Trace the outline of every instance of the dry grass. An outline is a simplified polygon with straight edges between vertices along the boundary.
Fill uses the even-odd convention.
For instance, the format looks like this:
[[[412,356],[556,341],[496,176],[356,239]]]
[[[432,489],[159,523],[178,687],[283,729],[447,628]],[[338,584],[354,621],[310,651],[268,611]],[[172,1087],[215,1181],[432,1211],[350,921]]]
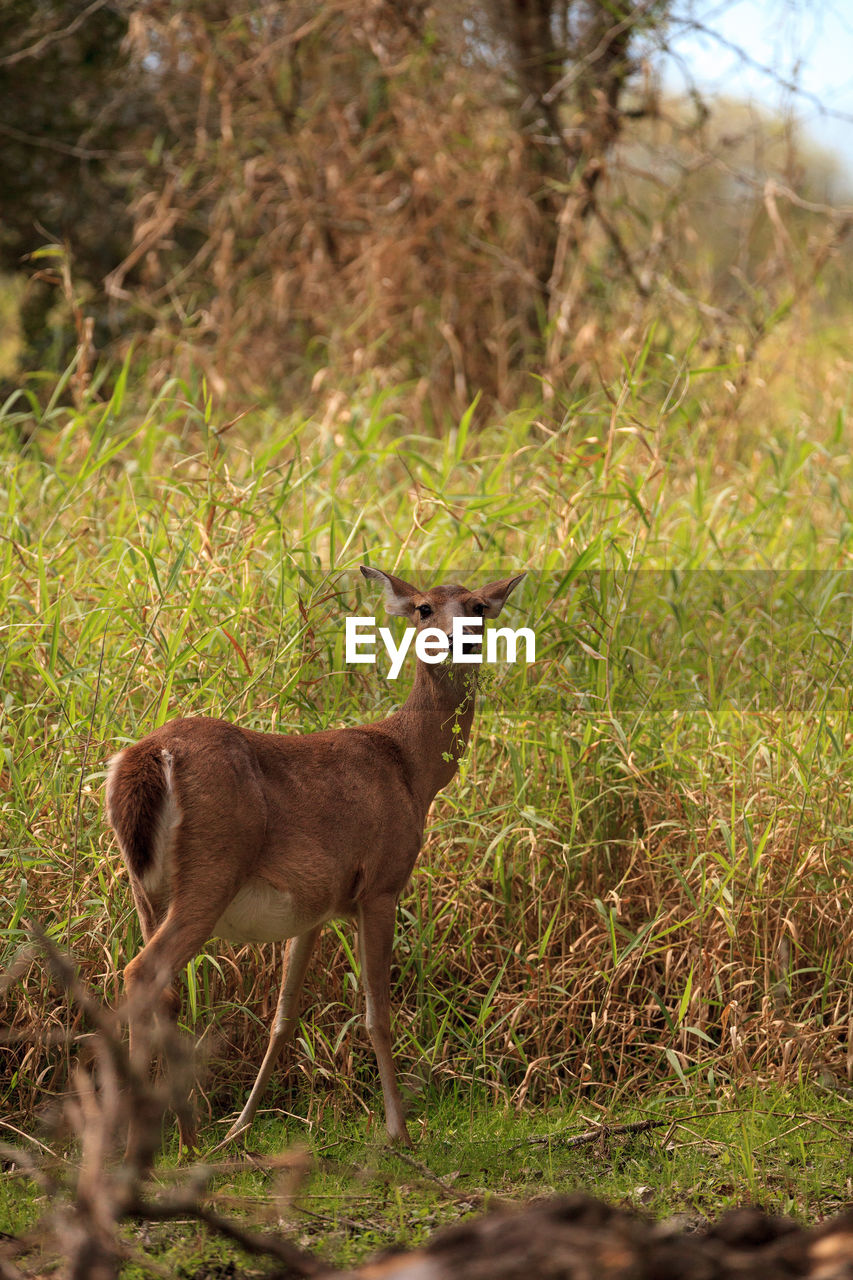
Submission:
[[[134,244],[104,282],[113,312],[130,308],[162,378],[202,369],[215,394],[239,405],[268,401],[274,386],[291,403],[334,415],[367,382],[427,430],[459,417],[478,393],[483,411],[580,391],[619,375],[623,357],[656,322],[655,350],[663,355],[698,342],[708,365],[755,353],[793,308],[822,292],[839,302],[830,267],[843,255],[851,210],[832,205],[831,161],[788,120],[763,118],[730,101],[668,100],[657,80],[665,22],[616,5],[586,6],[587,23],[570,3],[550,5],[551,27],[571,25],[572,72],[562,53],[538,51],[524,41],[548,38],[548,19],[513,20],[514,7],[412,6],[403,22],[395,4],[330,0],[315,6],[256,4],[229,19],[205,4],[180,11],[155,0],[133,14],[127,44],[129,89],[154,102],[161,121],[130,132],[114,178],[129,194]]]

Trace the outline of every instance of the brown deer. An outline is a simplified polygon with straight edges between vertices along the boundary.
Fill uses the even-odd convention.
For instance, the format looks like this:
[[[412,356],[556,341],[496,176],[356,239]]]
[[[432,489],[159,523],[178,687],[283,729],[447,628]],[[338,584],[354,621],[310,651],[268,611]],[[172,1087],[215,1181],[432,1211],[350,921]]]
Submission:
[[[212,936],[242,944],[286,940],[283,978],[268,1048],[249,1098],[226,1140],[248,1129],[281,1051],[294,1034],[298,1017],[298,996],[322,924],[335,917],[356,917],[368,1029],[379,1067],[390,1140],[411,1146],[394,1071],[390,1025],[390,967],[397,901],[408,880],[421,847],[428,810],[437,792],[452,779],[469,735],[474,712],[472,666],[418,661],[414,686],[403,707],[381,722],[302,735],[259,733],[216,719],[197,717],[172,720],[110,760],[106,790],[107,813],[127,866],[145,945],[125,970],[132,1052],[142,1024],[158,1008],[177,1016],[176,975]],[[362,575],[383,584],[387,612],[407,619],[418,631],[435,627],[450,636],[455,618],[495,618],[524,573],[471,591],[455,584],[421,591],[391,574],[362,566]],[[192,1143],[192,1136],[182,1123],[182,1138]]]

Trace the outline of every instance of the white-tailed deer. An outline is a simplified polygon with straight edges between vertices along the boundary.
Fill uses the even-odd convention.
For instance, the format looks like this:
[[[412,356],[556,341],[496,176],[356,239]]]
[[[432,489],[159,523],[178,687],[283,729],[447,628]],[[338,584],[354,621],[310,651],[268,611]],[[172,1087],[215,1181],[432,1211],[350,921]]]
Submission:
[[[256,732],[219,720],[199,717],[173,720],[116,755],[110,762],[106,787],[107,811],[127,867],[145,944],[125,970],[132,1047],[143,1018],[159,1007],[176,1013],[175,976],[212,936],[239,943],[287,940],[283,978],[268,1049],[246,1104],[227,1138],[248,1128],[279,1055],[296,1030],[300,990],[320,927],[333,917],[356,917],[369,1033],[378,1060],[389,1138],[410,1145],[393,1066],[390,1026],[390,966],[397,900],[408,880],[422,844],[427,813],[436,793],[452,779],[469,734],[474,712],[472,665],[455,666],[449,659],[437,666],[418,661],[414,686],[403,707],[381,722],[296,736]],[[459,585],[421,591],[390,574],[362,566],[364,576],[383,584],[387,612],[407,618],[417,629],[436,628],[449,635],[456,617],[495,618],[523,574],[471,591]]]

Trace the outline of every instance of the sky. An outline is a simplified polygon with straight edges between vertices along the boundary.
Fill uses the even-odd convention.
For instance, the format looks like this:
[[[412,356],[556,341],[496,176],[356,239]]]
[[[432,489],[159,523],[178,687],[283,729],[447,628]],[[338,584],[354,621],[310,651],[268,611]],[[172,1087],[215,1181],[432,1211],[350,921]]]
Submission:
[[[698,85],[732,96],[751,99],[765,106],[791,108],[816,143],[837,153],[848,191],[853,191],[853,0],[691,0],[678,8],[749,56],[746,63],[717,39],[697,31],[679,34],[677,25],[670,34],[670,44],[688,66]],[[674,91],[684,87],[684,81],[674,59],[670,60],[665,76],[666,86]],[[755,64],[768,67],[805,91],[800,96],[782,87]]]

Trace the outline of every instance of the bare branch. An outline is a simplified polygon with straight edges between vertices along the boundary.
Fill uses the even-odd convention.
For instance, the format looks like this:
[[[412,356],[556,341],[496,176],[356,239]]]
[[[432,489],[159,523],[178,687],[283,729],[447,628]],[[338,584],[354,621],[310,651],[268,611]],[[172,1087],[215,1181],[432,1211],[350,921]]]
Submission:
[[[33,44],[6,56],[0,58],[0,67],[6,67],[13,66],[28,58],[36,58],[42,55],[51,45],[59,42],[73,34],[96,12],[105,6],[111,0],[93,0],[90,4],[69,23],[67,27],[47,33]]]

